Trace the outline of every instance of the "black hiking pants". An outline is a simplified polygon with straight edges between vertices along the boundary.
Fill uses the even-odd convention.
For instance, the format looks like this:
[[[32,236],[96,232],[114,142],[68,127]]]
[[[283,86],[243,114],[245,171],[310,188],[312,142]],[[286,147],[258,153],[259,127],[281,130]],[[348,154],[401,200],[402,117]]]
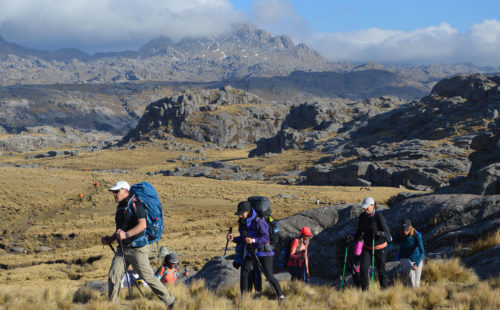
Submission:
[[[360,269],[361,287],[363,291],[368,290],[369,286],[370,277],[369,270],[371,266],[372,260],[372,251],[364,247],[361,254],[361,264]],[[387,247],[374,251],[375,255],[375,266],[378,272],[380,287],[385,289],[387,286],[387,280],[385,264],[386,264],[387,252]]]
[[[241,293],[250,292],[252,288],[252,284],[254,284],[256,288],[256,291],[261,291],[261,283],[254,283],[256,277],[254,271],[260,274],[260,271],[257,263],[253,257],[246,256],[244,260],[241,267],[240,280],[240,285]],[[263,268],[268,281],[276,290],[278,292],[279,296],[283,295],[280,285],[278,281],[274,276],[273,271],[273,256],[266,256],[264,257],[259,257],[259,261],[260,261]],[[258,279],[258,282],[261,282],[261,279]]]

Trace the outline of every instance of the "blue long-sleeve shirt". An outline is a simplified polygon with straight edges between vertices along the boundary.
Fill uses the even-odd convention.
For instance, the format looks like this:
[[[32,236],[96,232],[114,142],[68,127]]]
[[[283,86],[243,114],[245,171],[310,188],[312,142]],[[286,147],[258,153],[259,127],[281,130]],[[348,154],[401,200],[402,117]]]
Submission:
[[[413,236],[407,235],[409,236],[401,236],[398,240],[400,243],[400,248],[396,259],[399,260],[402,258],[406,258],[413,262],[418,266],[423,259],[425,254],[424,249],[422,238],[420,233],[416,229]]]

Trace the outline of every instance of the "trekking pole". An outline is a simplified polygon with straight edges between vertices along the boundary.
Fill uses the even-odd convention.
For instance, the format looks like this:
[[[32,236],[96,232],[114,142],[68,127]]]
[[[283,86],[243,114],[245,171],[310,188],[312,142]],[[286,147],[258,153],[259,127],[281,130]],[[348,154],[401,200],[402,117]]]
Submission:
[[[263,273],[266,279],[269,283],[270,285],[273,289],[279,301],[279,294],[277,290],[277,287],[276,289],[269,280],[269,277],[267,273],[263,267],[261,263],[256,254],[255,250],[252,246],[247,244],[246,248],[249,248],[252,255],[255,261],[256,261],[260,271]],[[244,237],[247,238],[247,233],[248,232],[244,231]]]
[[[342,278],[341,291],[343,291],[345,275],[346,264],[348,252],[348,246],[346,246],[345,256],[344,261],[343,271]]]
[[[305,263],[304,262],[303,271],[303,281],[306,282],[307,282],[307,278],[306,273]]]
[[[228,241],[227,239],[226,244],[223,257],[224,259],[226,256],[226,252],[228,247],[229,239]],[[232,227],[230,227],[228,233],[229,234],[233,233],[232,232]]]
[[[374,260],[375,260],[374,256],[375,250],[375,240],[373,237],[372,242],[372,291],[374,288]]]
[[[143,297],[145,297],[142,291],[134,279],[133,280],[131,276],[129,277],[131,278],[133,283],[139,291]],[[113,253],[117,253],[116,252],[114,248],[110,243],[109,245]],[[127,276],[129,275],[129,271],[127,270],[126,269],[125,273]],[[130,283],[127,284],[130,286]],[[122,253],[123,255],[123,250]],[[128,281],[128,277],[127,278]]]
[[[218,287],[220,280],[221,282],[221,275],[222,269],[224,266],[223,262],[219,271],[217,279],[217,285]],[[226,253],[228,247],[229,239],[228,241],[227,239],[226,244],[223,257],[222,258],[222,262],[225,261]],[[228,234],[231,234],[232,232],[232,227],[230,227],[228,231]]]
[[[128,267],[125,258],[123,243],[121,239],[119,239],[120,246],[122,251],[122,255],[124,266],[124,267],[127,283],[129,294],[129,298],[132,299],[132,296],[130,282],[128,272]]]
[[[185,281],[188,288],[189,288],[190,284],[189,286],[189,280],[187,271],[187,267],[185,265],[185,274],[184,272],[185,276]]]

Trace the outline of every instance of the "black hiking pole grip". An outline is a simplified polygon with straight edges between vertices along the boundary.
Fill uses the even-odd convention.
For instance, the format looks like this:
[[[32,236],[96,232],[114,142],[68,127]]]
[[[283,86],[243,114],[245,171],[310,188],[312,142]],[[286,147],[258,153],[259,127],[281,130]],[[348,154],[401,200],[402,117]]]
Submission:
[[[277,290],[274,286],[269,280],[269,277],[267,273],[263,267],[257,255],[256,254],[255,250],[252,246],[251,244],[246,244],[246,247],[251,250],[250,251],[259,268],[259,269],[264,275],[266,279],[269,283],[270,285],[273,289],[279,301],[279,298],[280,296]],[[244,231],[244,237],[247,238],[247,233],[248,232]]]
[[[227,239],[226,244],[223,257],[224,259],[226,256],[226,252],[228,247],[229,239],[228,241]],[[228,233],[229,234],[233,233],[232,232],[232,227],[230,227]]]

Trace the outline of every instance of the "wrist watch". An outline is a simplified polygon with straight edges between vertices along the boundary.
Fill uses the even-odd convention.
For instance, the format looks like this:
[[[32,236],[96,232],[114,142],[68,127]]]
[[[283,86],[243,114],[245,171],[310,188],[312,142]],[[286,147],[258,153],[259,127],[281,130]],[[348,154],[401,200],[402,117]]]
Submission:
[[[129,232],[125,232],[126,239],[127,238],[129,238],[131,236],[127,233]]]

